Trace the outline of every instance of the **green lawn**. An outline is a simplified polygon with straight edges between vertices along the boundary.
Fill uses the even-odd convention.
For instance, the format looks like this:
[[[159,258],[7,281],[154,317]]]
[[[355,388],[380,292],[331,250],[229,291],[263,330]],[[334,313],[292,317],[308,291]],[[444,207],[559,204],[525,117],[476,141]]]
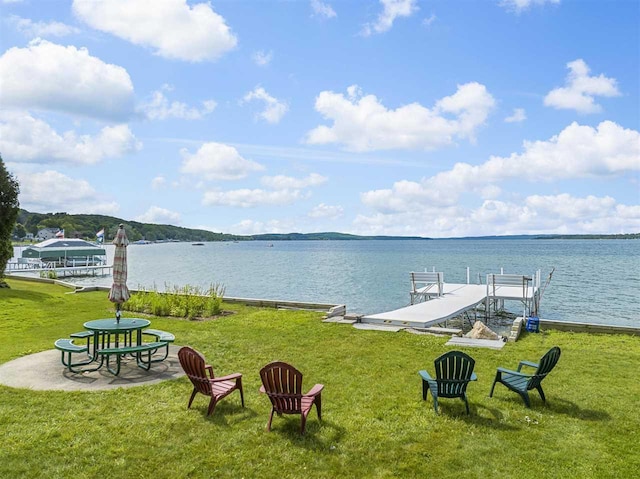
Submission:
[[[471,415],[467,417],[462,400],[442,399],[440,416],[434,413],[430,397],[423,403],[418,369],[433,370],[433,359],[448,350],[445,337],[360,331],[345,325],[321,323],[319,313],[274,310],[228,305],[223,306],[238,313],[207,322],[152,318],[153,327],[175,333],[177,345],[189,345],[201,351],[219,374],[243,372],[246,408],[242,410],[237,392],[219,403],[213,416],[206,417],[207,398],[198,395],[191,410],[185,408],[192,388],[186,378],[149,386],[98,392],[37,392],[0,386],[0,477],[7,478],[145,478],[221,477],[244,478],[444,478],[448,477],[615,478],[636,477],[640,466],[640,382],[637,376],[640,364],[640,340],[639,336],[579,334],[552,331],[527,335],[501,350],[465,349],[476,361],[477,382],[468,387]],[[11,289],[0,289],[0,363],[34,352],[52,349],[54,340],[81,329],[82,322],[114,314],[105,292],[71,294],[60,286],[10,280]],[[270,406],[267,398],[258,394],[260,367],[273,360],[289,361],[304,373],[306,391],[317,382],[324,383],[322,423],[312,410],[305,437],[299,435],[299,417],[274,418],[273,432],[265,432]],[[488,396],[497,365],[514,368],[520,359],[536,360],[553,345],[562,347],[562,358],[543,384],[549,402],[545,406],[535,392],[532,409],[525,408],[519,396],[498,384],[493,399]]]

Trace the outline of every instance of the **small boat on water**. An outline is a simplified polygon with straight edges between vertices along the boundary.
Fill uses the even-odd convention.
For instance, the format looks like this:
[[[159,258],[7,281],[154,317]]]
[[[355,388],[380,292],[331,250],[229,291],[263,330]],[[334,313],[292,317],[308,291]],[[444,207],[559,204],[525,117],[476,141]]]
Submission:
[[[204,243],[198,242],[196,243],[192,243],[192,246],[204,246]]]

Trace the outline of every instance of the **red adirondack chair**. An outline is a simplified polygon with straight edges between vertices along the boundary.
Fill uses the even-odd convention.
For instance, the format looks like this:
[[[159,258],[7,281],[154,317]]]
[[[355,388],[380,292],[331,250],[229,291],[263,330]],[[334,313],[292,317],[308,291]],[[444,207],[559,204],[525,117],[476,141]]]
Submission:
[[[260,389],[261,393],[266,393],[272,404],[272,408],[267,427],[270,432],[274,413],[281,414],[301,414],[301,434],[305,434],[306,420],[310,411],[315,403],[319,421],[321,418],[321,395],[324,385],[318,383],[306,394],[302,394],[302,373],[292,366],[283,362],[272,362],[261,369],[260,374],[263,385]]]
[[[230,394],[235,390],[239,391],[241,398],[242,407],[244,407],[244,402],[242,382],[242,375],[237,373],[215,378],[212,366],[206,364],[204,357],[198,352],[189,347],[182,347],[178,353],[178,358],[183,369],[191,381],[194,387],[188,405],[189,409],[198,392],[211,398],[208,409],[207,415],[212,414],[218,401]]]

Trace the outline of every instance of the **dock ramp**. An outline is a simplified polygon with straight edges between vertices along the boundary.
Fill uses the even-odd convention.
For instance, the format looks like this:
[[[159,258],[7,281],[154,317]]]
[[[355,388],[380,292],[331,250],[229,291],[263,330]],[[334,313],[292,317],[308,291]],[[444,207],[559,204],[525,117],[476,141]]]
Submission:
[[[442,296],[435,297],[427,301],[387,312],[364,316],[361,321],[365,323],[418,328],[426,328],[440,323],[457,316],[485,301],[487,297],[486,285],[458,284],[444,283]]]

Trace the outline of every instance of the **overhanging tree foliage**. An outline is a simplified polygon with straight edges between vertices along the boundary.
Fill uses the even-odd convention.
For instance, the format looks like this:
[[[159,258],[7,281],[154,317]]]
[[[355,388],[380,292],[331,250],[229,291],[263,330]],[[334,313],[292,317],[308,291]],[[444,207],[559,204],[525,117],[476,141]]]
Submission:
[[[1,156],[0,157],[0,281],[4,276],[7,261],[13,256],[13,247],[11,241],[11,234],[14,228],[18,214],[19,206],[18,196],[19,192],[19,184],[14,178],[6,169]]]

